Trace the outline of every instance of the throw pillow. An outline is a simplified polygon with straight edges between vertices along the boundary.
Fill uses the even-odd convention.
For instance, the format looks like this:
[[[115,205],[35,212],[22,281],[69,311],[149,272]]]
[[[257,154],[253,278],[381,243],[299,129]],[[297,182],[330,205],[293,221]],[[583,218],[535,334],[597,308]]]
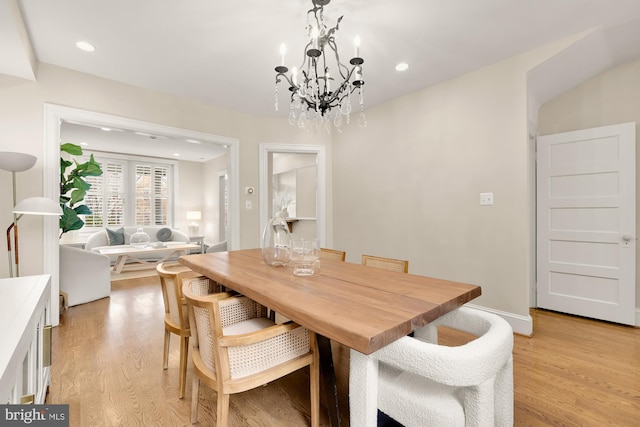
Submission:
[[[108,245],[110,246],[115,245],[123,245],[125,240],[124,237],[124,229],[122,226],[120,229],[114,230],[107,229],[106,228]]]
[[[157,240],[161,242],[166,242],[171,240],[172,236],[172,230],[169,228],[164,227],[166,228],[163,228],[159,229],[156,235]]]

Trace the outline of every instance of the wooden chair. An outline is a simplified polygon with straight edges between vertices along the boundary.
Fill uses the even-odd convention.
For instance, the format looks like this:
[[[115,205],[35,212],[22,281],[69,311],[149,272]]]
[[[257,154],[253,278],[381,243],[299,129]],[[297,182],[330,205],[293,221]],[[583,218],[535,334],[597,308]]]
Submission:
[[[320,252],[319,253],[320,259],[328,259],[340,261],[345,261],[346,257],[346,252],[332,249],[324,248],[320,248]]]
[[[199,385],[201,381],[217,392],[217,425],[223,427],[228,425],[230,395],[258,387],[309,365],[310,378],[311,426],[319,426],[319,357],[315,333],[292,322],[277,324],[267,317],[267,308],[244,296],[234,296],[228,292],[204,296],[196,296],[189,284],[184,284],[183,291],[188,307],[190,322],[193,329],[192,356],[194,370],[191,415],[191,422],[196,424],[198,416]]]
[[[461,306],[415,331],[415,338],[404,337],[369,355],[364,355],[353,350],[350,354],[350,407],[351,427],[375,425],[376,408],[406,426],[513,426],[513,330],[507,322],[497,315]],[[477,337],[464,345],[451,347],[438,344],[438,326],[443,326],[467,332]]]
[[[194,291],[200,294],[207,294],[219,290],[219,285],[213,281],[203,276],[193,277],[187,279],[183,276],[190,274],[187,272],[170,271],[164,263],[160,263],[156,268],[161,284],[165,310],[164,327],[165,325],[164,344],[163,367],[164,370],[168,369],[168,362],[170,339],[172,333],[180,337],[180,368],[178,393],[179,399],[184,397],[186,382],[186,375],[188,352],[188,346],[190,334],[189,320],[182,292],[182,287],[185,282],[191,283]]]
[[[381,268],[391,271],[401,272],[404,273],[408,273],[408,260],[403,260],[380,257],[368,255],[362,255],[362,260],[361,264],[374,267]]]

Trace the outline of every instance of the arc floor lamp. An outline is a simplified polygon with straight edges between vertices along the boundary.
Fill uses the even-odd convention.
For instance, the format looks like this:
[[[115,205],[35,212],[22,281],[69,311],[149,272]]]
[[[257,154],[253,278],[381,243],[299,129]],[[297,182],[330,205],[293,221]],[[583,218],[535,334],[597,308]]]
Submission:
[[[30,197],[16,204],[16,184],[15,173],[25,171],[33,167],[37,159],[36,157],[25,153],[9,152],[0,152],[0,169],[12,172],[12,190],[13,221],[7,229],[6,235],[10,277],[19,277],[19,261],[18,238],[18,222],[23,215],[62,215],[60,205],[53,200],[42,197]],[[11,236],[13,231],[13,247],[12,249]],[[15,276],[13,268],[15,262]],[[14,256],[12,260],[12,253]]]

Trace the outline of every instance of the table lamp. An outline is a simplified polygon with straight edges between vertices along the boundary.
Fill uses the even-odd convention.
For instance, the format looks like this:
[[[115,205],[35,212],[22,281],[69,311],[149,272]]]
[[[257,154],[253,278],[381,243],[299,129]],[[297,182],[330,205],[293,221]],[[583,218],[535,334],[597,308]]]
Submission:
[[[25,171],[33,167],[37,159],[35,156],[29,154],[16,152],[0,152],[0,169],[11,172],[12,174],[12,206],[16,206],[16,180],[15,178],[16,172],[20,172]],[[8,254],[9,258],[10,276],[13,277],[11,257],[11,252],[10,249]],[[9,239],[9,230],[7,230],[8,247],[10,248],[11,245]],[[13,223],[17,224],[17,217],[15,213]],[[18,233],[16,228],[14,234]]]
[[[59,204],[49,198],[39,197],[32,197],[23,200],[17,204],[13,210],[14,218],[14,222],[7,228],[7,243],[8,247],[10,271],[11,277],[19,277],[19,260],[18,237],[18,222],[23,215],[35,215],[46,216],[51,215],[62,216],[62,210]],[[13,248],[15,264],[15,276],[13,276],[11,255],[12,250],[10,234],[13,228],[14,242]]]
[[[199,211],[187,211],[187,220],[192,221],[196,221],[201,219],[201,212]],[[198,235],[199,229],[199,224],[196,222],[191,222],[189,225],[189,235],[192,236]]]

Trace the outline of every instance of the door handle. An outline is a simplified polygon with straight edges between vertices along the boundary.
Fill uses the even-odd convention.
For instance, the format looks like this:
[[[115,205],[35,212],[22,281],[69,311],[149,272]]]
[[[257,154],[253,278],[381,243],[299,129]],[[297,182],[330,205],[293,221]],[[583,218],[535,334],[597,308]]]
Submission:
[[[632,236],[626,234],[624,235],[623,236],[623,240],[626,242],[630,242],[632,240]]]

